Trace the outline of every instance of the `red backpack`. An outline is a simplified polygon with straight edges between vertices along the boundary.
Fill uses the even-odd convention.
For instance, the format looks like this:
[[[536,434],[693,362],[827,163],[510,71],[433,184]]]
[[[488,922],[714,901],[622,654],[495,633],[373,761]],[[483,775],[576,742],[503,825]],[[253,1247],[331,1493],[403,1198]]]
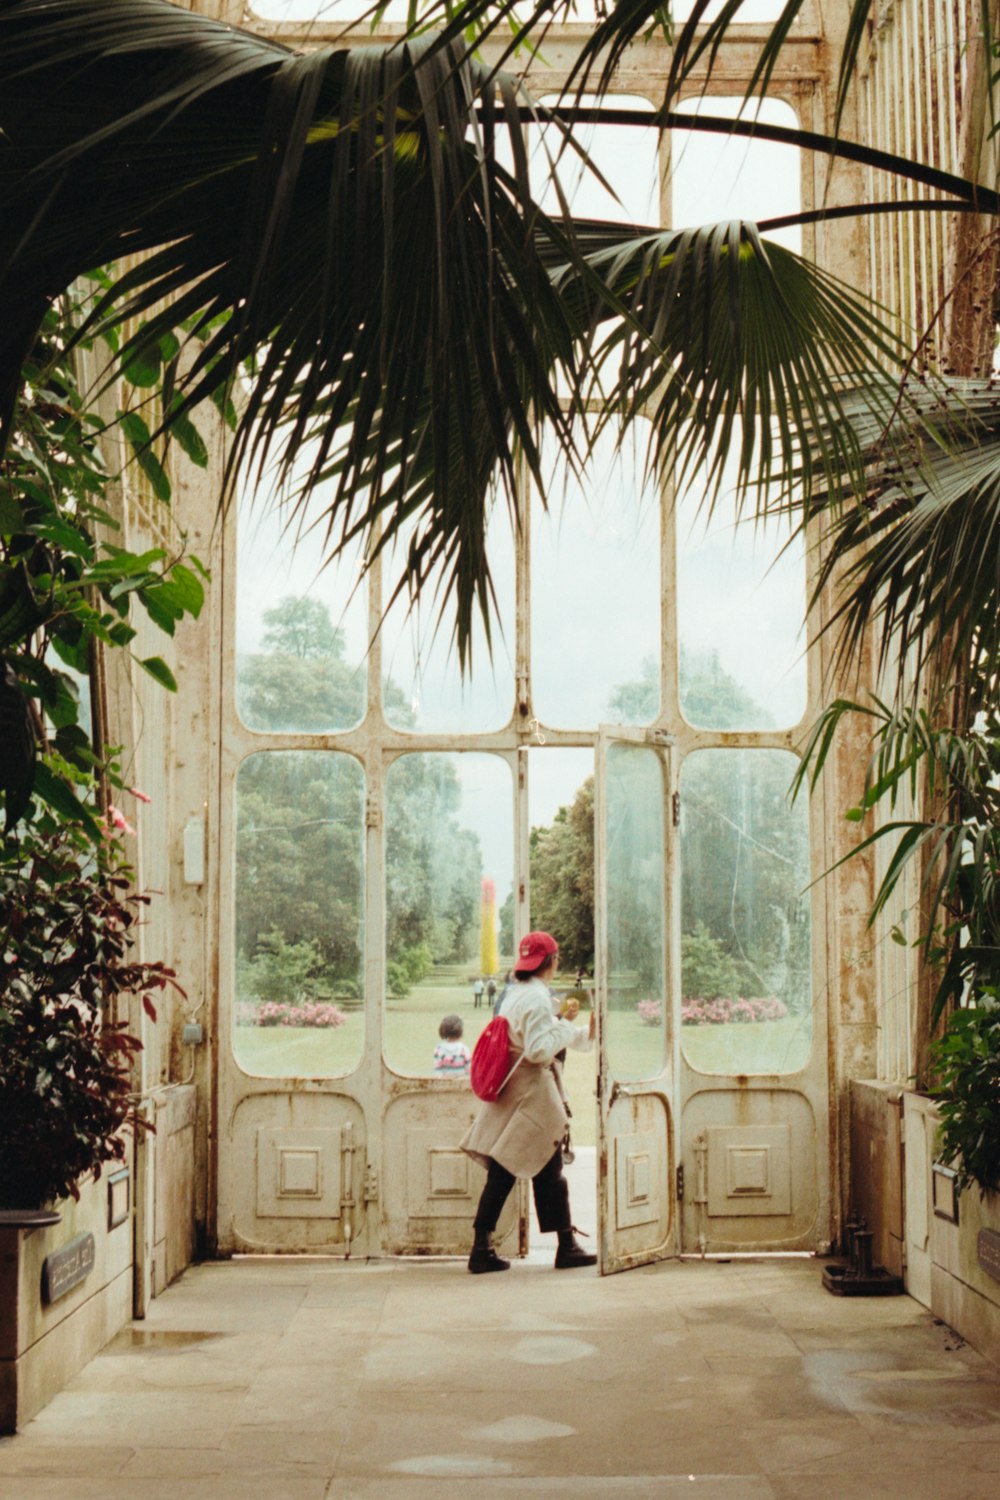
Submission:
[[[521,1060],[520,1055],[512,1068],[510,1064],[510,1051],[509,1028],[507,1020],[498,1016],[489,1021],[476,1042],[472,1054],[470,1066],[470,1079],[472,1090],[479,1099],[489,1102],[495,1100]]]

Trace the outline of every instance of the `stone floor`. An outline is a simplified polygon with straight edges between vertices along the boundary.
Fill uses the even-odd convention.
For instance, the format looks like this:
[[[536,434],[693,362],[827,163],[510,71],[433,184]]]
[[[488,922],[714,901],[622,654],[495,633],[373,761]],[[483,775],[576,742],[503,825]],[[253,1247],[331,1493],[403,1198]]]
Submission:
[[[425,1500],[665,1500],[701,1495],[716,1500],[854,1500],[991,1500],[1000,1490],[1000,1374],[910,1299],[843,1300],[822,1290],[820,1263],[808,1259],[670,1263],[604,1279],[588,1271],[555,1273],[547,1249],[500,1276],[471,1278],[459,1262],[345,1264],[326,1260],[248,1260],[194,1267],[153,1305],[149,1319],[124,1331],[19,1436],[0,1440],[0,1495],[5,1500]]]

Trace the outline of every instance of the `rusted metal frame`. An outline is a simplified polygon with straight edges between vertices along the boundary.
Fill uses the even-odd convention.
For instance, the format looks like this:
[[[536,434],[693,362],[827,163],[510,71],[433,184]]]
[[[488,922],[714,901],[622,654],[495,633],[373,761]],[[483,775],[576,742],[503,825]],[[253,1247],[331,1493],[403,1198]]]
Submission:
[[[959,162],[958,125],[956,92],[960,71],[957,49],[959,41],[956,11],[962,7],[962,0],[942,0],[946,25],[947,71],[947,86],[942,96],[946,104],[950,169],[957,170]]]
[[[512,723],[497,732],[471,735],[418,734],[392,728],[381,715],[380,673],[374,673],[369,663],[369,706],[365,721],[354,729],[331,735],[260,735],[241,726],[233,713],[233,749],[242,746],[246,753],[260,749],[325,749],[353,753],[366,763],[373,744],[373,729],[384,763],[402,753],[418,751],[468,749],[504,751],[523,746],[524,733],[516,707]],[[661,673],[665,678],[672,669],[675,677],[672,695],[661,688],[661,718],[673,715],[687,750],[715,747],[793,748],[793,731],[720,735],[684,726],[676,701],[676,626],[669,633],[675,649],[661,651]],[[519,575],[521,582],[520,639],[517,679],[530,681],[527,536],[519,549]],[[593,745],[594,732],[545,729],[547,741],[554,745]],[[304,1081],[295,1079],[270,1079],[252,1080],[245,1074],[242,1082],[260,1085],[252,1092],[295,1092]],[[349,1079],[325,1080],[313,1086],[357,1097],[356,1090],[348,1085],[356,1079],[356,1074]],[[380,1048],[379,1028],[366,1027],[366,1058]],[[375,943],[372,919],[375,913],[369,904],[366,925],[366,954],[381,945]],[[520,788],[520,776],[516,777],[515,798],[520,803],[520,820],[526,824],[527,787]],[[366,869],[366,889],[384,890],[383,881],[370,866]],[[713,92],[732,92],[738,81],[721,78],[713,84]],[[384,862],[384,841],[376,836],[377,862]],[[663,525],[660,534],[672,545],[673,525]],[[676,900],[680,885],[674,872],[668,885]],[[372,982],[375,967],[384,962],[380,952],[367,976]],[[380,1116],[378,1106],[365,1111],[368,1121]],[[376,805],[384,805],[382,786],[375,798]],[[378,986],[374,988],[378,1005],[382,1003]],[[661,581],[661,600],[665,592],[665,577]],[[384,897],[379,921],[384,924]],[[795,82],[801,85],[801,75],[795,74]],[[370,779],[366,791],[373,796]],[[237,752],[233,765],[242,758]],[[518,762],[526,760],[522,750]]]
[[[938,20],[938,7],[929,0],[921,0],[921,22],[925,41],[921,56],[921,73],[923,84],[923,141],[928,160],[940,163],[940,147],[939,134],[935,126],[934,54]],[[930,285],[934,288],[935,296],[940,295],[943,238],[943,225],[935,220],[929,235],[929,255]]]
[[[908,0],[901,8],[897,33],[897,98],[900,110],[899,128],[901,133],[902,154],[915,160],[915,148],[912,113],[911,78],[912,48],[909,23],[911,6]],[[903,239],[908,285],[910,322],[914,329],[922,328],[924,321],[923,298],[917,276],[916,251],[916,236],[920,232],[912,214],[901,215],[900,227]],[[904,180],[904,196],[911,200],[916,197],[915,188],[920,185]]]

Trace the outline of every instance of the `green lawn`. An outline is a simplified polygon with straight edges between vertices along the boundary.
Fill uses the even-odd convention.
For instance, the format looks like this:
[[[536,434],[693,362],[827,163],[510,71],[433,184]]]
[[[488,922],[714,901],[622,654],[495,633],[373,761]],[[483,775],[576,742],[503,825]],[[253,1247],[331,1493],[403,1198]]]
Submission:
[[[476,1011],[465,970],[447,969],[434,974],[413,989],[405,1000],[387,1000],[384,1051],[389,1066],[403,1074],[430,1075],[440,1019],[447,1013],[460,1013],[465,1023],[465,1040],[471,1048],[491,1013],[485,1005]],[[346,1024],[335,1029],[237,1027],[234,1036],[235,1059],[248,1073],[272,1077],[339,1077],[356,1069],[362,1053],[364,1014],[360,1007],[348,1010]],[[728,1074],[795,1071],[809,1056],[810,1024],[808,1017],[771,1022],[682,1028],[682,1045],[690,1063],[700,1071]],[[632,1010],[611,1014],[610,1055],[613,1072],[625,1080],[656,1076],[662,1068],[663,1030],[645,1025]],[[595,1145],[594,1091],[595,1053],[568,1053],[566,1069],[566,1090],[574,1111],[573,1136],[576,1145]]]

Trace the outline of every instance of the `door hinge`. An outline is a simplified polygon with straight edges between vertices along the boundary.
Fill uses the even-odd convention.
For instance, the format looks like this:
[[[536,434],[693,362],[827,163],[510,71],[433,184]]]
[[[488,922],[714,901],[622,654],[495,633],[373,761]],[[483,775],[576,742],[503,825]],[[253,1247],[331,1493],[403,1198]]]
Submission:
[[[378,1175],[375,1167],[368,1165],[366,1169],[364,1191],[364,1200],[366,1204],[377,1202],[379,1196]]]
[[[673,826],[677,828],[680,824],[681,802],[680,791],[675,791],[672,795],[672,818]]]
[[[684,1197],[684,1168],[683,1164],[679,1164],[676,1168],[676,1197],[678,1201],[682,1201]]]

